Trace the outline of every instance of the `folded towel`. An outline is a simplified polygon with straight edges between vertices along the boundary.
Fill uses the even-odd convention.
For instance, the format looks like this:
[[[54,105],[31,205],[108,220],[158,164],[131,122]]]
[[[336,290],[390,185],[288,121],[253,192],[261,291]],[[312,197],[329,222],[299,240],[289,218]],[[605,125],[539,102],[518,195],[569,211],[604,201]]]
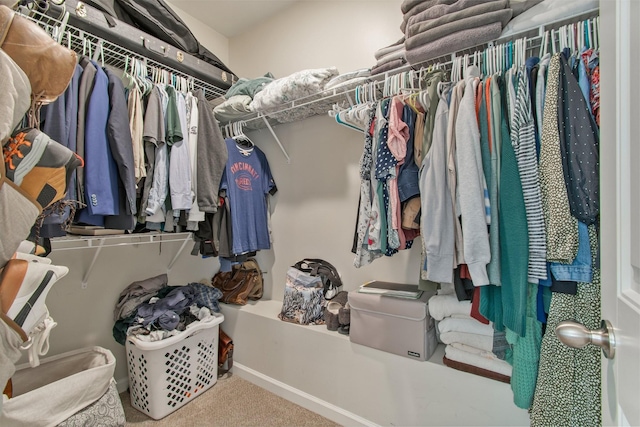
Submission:
[[[429,299],[428,307],[430,315],[436,320],[440,321],[447,317],[451,316],[455,314],[460,314],[470,316],[471,308],[471,301],[458,301],[457,297],[453,294],[443,295],[435,295]]]
[[[402,4],[401,5],[401,10],[404,14],[406,13],[416,6],[422,3],[431,3],[434,1],[432,0],[423,2],[423,0],[403,0]]]
[[[404,37],[403,37],[391,45],[382,48],[378,50],[374,53],[375,58],[378,59],[390,53],[392,53],[400,50],[404,50]]]
[[[414,14],[407,19],[407,24],[409,26],[416,22],[439,18],[457,12],[475,5],[477,5],[494,2],[500,2],[503,0],[457,0],[453,2],[449,1],[439,1],[427,8],[425,8],[418,13]],[[405,14],[406,18],[409,15]]]
[[[399,49],[393,52],[391,52],[377,59],[376,67],[384,64],[390,61],[398,59],[405,59],[406,61],[406,51],[403,45],[402,48],[403,49]]]
[[[500,36],[502,25],[499,21],[495,23],[476,28],[460,31],[413,49],[407,49],[407,59],[409,63],[413,65],[433,59],[455,52],[483,44],[496,39]]]
[[[490,356],[484,352],[472,352],[466,351],[459,346],[451,345],[447,345],[445,348],[445,355],[448,359],[474,366],[504,375],[510,377],[512,374],[512,368],[510,364],[502,360]]]
[[[437,27],[459,20],[471,17],[476,17],[491,12],[507,9],[509,4],[507,0],[490,1],[485,3],[477,3],[476,0],[460,0],[458,3],[465,5],[461,10],[451,12],[439,17],[429,17],[426,15],[420,19],[412,18],[410,23],[407,28],[405,34],[407,38]]]
[[[403,13],[403,21],[400,28],[403,33],[404,33],[411,17],[423,12],[440,4],[449,4],[454,3],[459,0],[427,0],[416,4],[410,9]]]
[[[374,67],[371,70],[371,74],[374,75],[380,74],[385,72],[390,71],[403,66],[407,64],[407,59],[396,59]]]
[[[455,287],[453,283],[440,283],[440,289],[437,290],[437,294],[440,295],[446,295],[455,294]]]
[[[405,40],[405,49],[413,49],[458,32],[483,26],[498,22],[501,29],[506,25],[511,18],[512,14],[512,9],[504,9],[490,12],[479,15],[471,16],[444,24],[430,29],[424,32],[419,33]]]
[[[486,351],[492,351],[493,345],[493,338],[489,336],[463,332],[446,332],[440,334],[439,338],[444,344],[461,343]]]
[[[465,317],[447,317],[438,322],[438,329],[440,333],[453,332],[461,332],[477,334],[491,337],[492,344],[494,331],[492,325],[486,325],[469,316]]]

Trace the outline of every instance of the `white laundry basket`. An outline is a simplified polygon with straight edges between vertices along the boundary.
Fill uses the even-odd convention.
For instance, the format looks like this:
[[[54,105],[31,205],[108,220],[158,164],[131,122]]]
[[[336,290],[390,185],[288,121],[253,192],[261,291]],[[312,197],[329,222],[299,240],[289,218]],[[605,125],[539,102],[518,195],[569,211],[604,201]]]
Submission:
[[[225,317],[220,314],[209,319],[195,323],[182,333],[160,341],[150,342],[137,339],[133,336],[127,338],[126,347],[131,405],[156,420],[163,418],[181,407],[214,385],[217,380],[218,354],[218,329]]]

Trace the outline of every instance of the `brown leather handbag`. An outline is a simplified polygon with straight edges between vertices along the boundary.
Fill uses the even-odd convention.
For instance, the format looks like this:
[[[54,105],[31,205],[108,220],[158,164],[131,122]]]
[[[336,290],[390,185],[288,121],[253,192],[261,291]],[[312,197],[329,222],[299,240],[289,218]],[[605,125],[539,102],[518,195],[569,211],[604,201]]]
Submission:
[[[218,357],[218,362],[219,370],[223,370],[225,372],[231,369],[233,364],[233,352],[234,346],[233,341],[220,327],[219,329]],[[224,367],[226,362],[226,368]]]
[[[220,301],[230,304],[245,305],[249,299],[256,300],[261,298],[263,293],[263,281],[261,271],[255,259],[251,259],[241,264],[234,265],[230,272],[218,272],[212,279],[212,286],[219,289],[223,295]]]
[[[54,40],[37,24],[18,14],[6,6],[0,4],[0,46],[25,73],[28,77],[32,88],[32,96],[35,101],[44,104],[52,102],[65,91],[70,82],[76,67],[77,57],[75,52],[61,45]]]

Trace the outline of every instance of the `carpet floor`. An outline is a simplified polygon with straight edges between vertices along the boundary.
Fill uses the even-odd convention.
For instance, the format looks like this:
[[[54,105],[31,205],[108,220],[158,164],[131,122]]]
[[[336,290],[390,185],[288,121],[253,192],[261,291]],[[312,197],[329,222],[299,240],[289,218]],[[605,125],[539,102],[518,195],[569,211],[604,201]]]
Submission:
[[[324,426],[331,427],[339,425],[330,420],[278,396],[235,375],[225,375],[218,379],[217,383],[203,394],[179,409],[160,420],[156,421],[131,406],[129,391],[124,391],[120,396],[124,409],[128,427],[160,426],[183,427],[236,426],[285,427]]]

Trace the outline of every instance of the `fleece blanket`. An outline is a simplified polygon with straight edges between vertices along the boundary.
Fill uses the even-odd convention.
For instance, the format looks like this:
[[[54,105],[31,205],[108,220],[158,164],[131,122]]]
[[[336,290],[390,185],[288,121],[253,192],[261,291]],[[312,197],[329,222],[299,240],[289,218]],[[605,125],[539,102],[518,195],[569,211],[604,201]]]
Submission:
[[[471,301],[459,301],[454,294],[449,294],[441,295],[437,294],[430,298],[428,305],[430,314],[435,320],[440,321],[447,317],[449,317],[456,314],[470,316],[471,308]]]
[[[448,359],[474,366],[510,377],[512,374],[512,368],[510,364],[503,360],[498,359],[492,353],[473,348],[465,345],[455,344],[445,346],[445,355]]]
[[[428,13],[420,14],[420,18],[416,17],[412,18],[405,32],[407,38],[415,35],[446,24],[466,18],[475,17],[491,12],[505,10],[508,5],[508,0],[491,1],[486,3],[478,3],[474,0],[461,0],[456,3],[465,6],[457,11],[450,11],[450,12],[438,17]],[[425,12],[432,12],[430,10]]]
[[[499,21],[495,23],[475,28],[460,31],[423,45],[413,49],[407,49],[407,59],[409,63],[413,65],[433,59],[455,52],[483,44],[496,39],[500,36],[502,25]]]
[[[488,12],[481,15],[471,16],[444,24],[430,29],[424,32],[419,33],[405,40],[405,49],[413,49],[458,32],[466,30],[480,27],[498,22],[502,29],[511,18],[512,14],[511,9],[503,9],[498,11]]]
[[[441,342],[445,344],[460,343],[486,351],[492,352],[493,346],[493,337],[489,336],[463,332],[444,332],[446,333],[441,333],[439,337]]]
[[[456,317],[447,317],[438,323],[438,328],[440,333],[453,332],[463,332],[492,337],[494,333],[493,326],[484,324],[469,316],[460,315],[456,315]]]

